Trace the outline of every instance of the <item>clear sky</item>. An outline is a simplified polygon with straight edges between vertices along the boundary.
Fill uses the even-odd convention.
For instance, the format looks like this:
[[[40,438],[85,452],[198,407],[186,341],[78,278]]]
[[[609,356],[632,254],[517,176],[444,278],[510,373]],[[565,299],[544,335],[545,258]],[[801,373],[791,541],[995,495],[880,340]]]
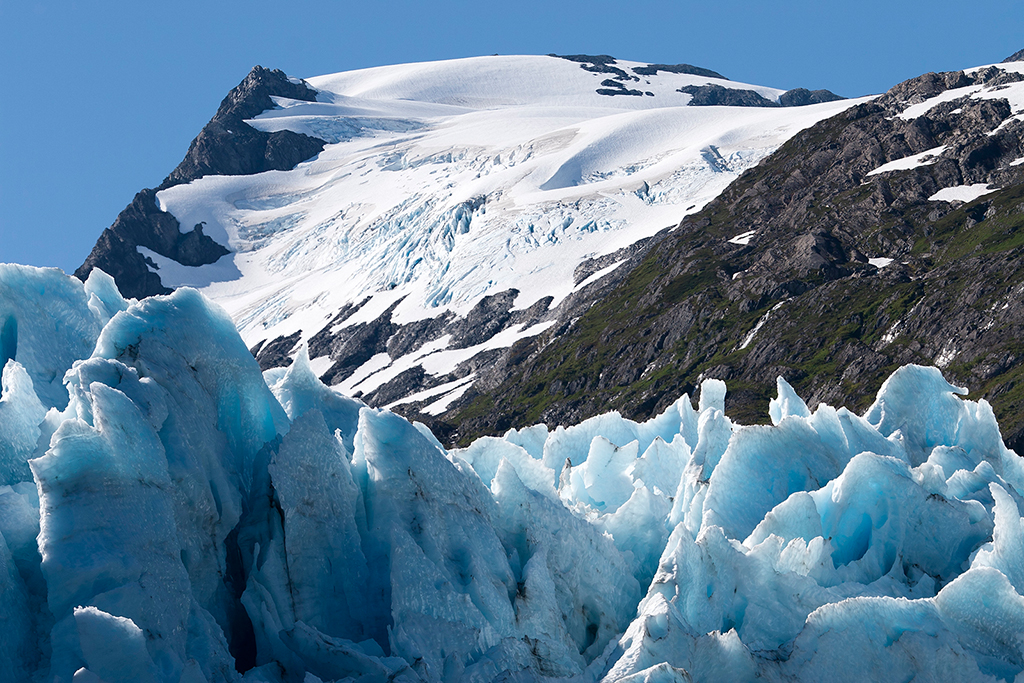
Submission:
[[[303,77],[380,65],[493,54],[602,53],[636,61],[693,64],[713,69],[734,80],[782,88],[827,88],[847,97],[882,92],[901,80],[926,72],[959,69],[998,61],[1024,47],[1024,7],[1019,0],[790,0],[735,1],[645,0],[515,0],[511,2],[451,0],[347,1],[185,0],[161,1],[0,0],[0,261],[76,269],[99,236],[140,188],[155,186],[173,169],[226,93],[257,64]]]

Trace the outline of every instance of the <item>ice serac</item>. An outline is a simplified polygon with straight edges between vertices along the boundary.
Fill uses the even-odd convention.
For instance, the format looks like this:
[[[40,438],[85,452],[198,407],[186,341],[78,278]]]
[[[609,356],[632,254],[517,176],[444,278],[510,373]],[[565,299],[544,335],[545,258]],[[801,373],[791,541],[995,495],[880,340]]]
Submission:
[[[41,432],[39,427],[47,411],[34,392],[32,380],[23,366],[12,358],[7,361],[2,370],[2,394],[0,398],[0,485],[10,485],[32,479],[27,462],[35,451]]]
[[[39,658],[33,638],[35,631],[26,588],[20,576],[4,536],[0,532],[0,627],[5,635],[0,642],[0,678],[8,682],[26,678],[30,673],[38,668]]]
[[[42,498],[40,545],[49,609],[56,621],[51,638],[54,676],[70,676],[83,666],[93,669],[79,639],[92,627],[131,636],[131,628],[113,628],[111,620],[126,619],[148,633],[161,634],[148,651],[153,663],[140,660],[133,672],[159,668],[161,681],[194,669],[191,659],[198,661],[204,678],[229,681],[236,675],[225,634],[234,634],[243,619],[233,580],[240,570],[237,545],[227,539],[235,533],[253,477],[253,462],[268,442],[287,430],[287,418],[228,318],[194,291],[182,290],[172,296],[140,302],[115,315],[96,341],[93,356],[75,365],[65,380],[70,399],[44,457],[31,461]],[[100,612],[78,613],[74,607],[94,605]],[[109,306],[112,300],[101,292],[95,297]],[[93,671],[103,679],[123,675]]]
[[[568,427],[531,426],[447,452],[425,426],[340,395],[317,380],[303,352],[290,367],[262,373],[223,310],[188,288],[128,305],[100,276],[76,290],[76,310],[104,327],[62,376],[67,406],[45,412],[27,365],[8,359],[0,408],[0,436],[7,480],[0,494],[0,680],[195,682],[199,681],[412,683],[565,680],[575,683],[860,680],[1015,680],[1024,670],[1024,523],[1024,466],[1004,445],[989,404],[966,400],[933,368],[909,366],[894,372],[864,416],[820,404],[813,413],[783,379],[769,408],[772,425],[743,426],[727,418],[725,384],[706,380],[697,409],[686,395],[646,423],[609,413]],[[45,299],[18,327],[41,330]]]
[[[31,463],[40,491],[41,526],[39,543],[50,611],[56,621],[51,636],[51,676],[68,681],[83,666],[107,681],[180,680],[194,646],[208,655],[203,663],[211,680],[230,680],[231,667],[225,642],[192,644],[191,640],[203,637],[191,628],[191,620],[204,618],[192,595],[189,577],[182,560],[165,450],[151,421],[154,415],[146,413],[123,392],[95,380],[88,388],[89,422],[78,418],[66,420],[54,435],[51,450]],[[98,487],[105,495],[92,495]]]
[[[84,284],[54,268],[45,269],[13,264],[0,264],[0,362],[17,361],[31,378],[34,391],[45,407],[65,408],[69,399],[63,384],[64,374],[75,360],[89,357],[102,327],[114,313],[127,306],[108,278],[99,273]]]
[[[611,641],[632,618],[640,590],[632,575],[630,558],[617,550],[610,539],[551,499],[527,488],[508,462],[502,462],[492,484],[513,569],[520,575],[515,596],[516,618],[524,639],[535,653],[535,670],[550,675],[566,676],[601,667]]]
[[[1003,447],[987,404],[961,400],[936,369],[910,366],[895,372],[864,419],[823,405],[812,415],[782,380],[772,409],[775,427],[739,427],[706,484],[691,482],[691,489],[705,488],[700,527],[675,526],[637,620],[619,643],[624,652],[603,680],[620,681],[662,661],[689,672],[695,680],[817,680],[826,675],[843,680],[902,680],[916,675],[923,680],[1010,680],[1021,671],[1020,642],[982,614],[986,600],[1000,606],[1000,620],[1017,623],[1021,598],[1014,588],[1024,555],[1018,506],[1022,479],[1017,455]]]
[[[353,480],[349,456],[318,410],[312,407],[294,422],[269,466],[269,472],[283,515],[284,528],[288,530],[284,540],[295,618],[327,635],[362,641],[372,637],[383,642],[386,638],[385,606],[369,589],[370,573],[361,545],[360,526],[365,534],[366,522],[361,493]]]
[[[462,667],[513,634],[514,613],[508,597],[515,592],[515,581],[492,521],[494,503],[477,479],[464,476],[439,450],[407,422],[397,416],[364,408],[361,412],[357,443],[353,463],[365,479],[368,526],[376,542],[370,551],[375,561],[387,561],[391,568],[390,584],[379,588],[390,598],[392,625],[390,637],[392,651],[409,661],[422,660],[427,677],[441,675],[445,667],[445,652],[453,654],[453,661]]]
[[[40,530],[39,496],[28,461],[45,450],[51,433],[63,419],[56,409],[66,408],[70,397],[62,381],[75,361],[90,355],[103,325],[117,312],[127,306],[109,277],[99,270],[84,284],[56,270],[0,263],[0,354],[3,360],[0,406],[0,590],[0,618],[3,622],[4,643],[0,650],[0,677],[4,680],[26,680],[31,671],[46,670],[50,652],[48,635],[54,620],[47,606],[47,592],[36,538]]]
[[[294,362],[287,368],[277,368],[267,371],[264,376],[267,383],[291,420],[296,420],[312,408],[318,410],[332,432],[337,429],[349,454],[354,447],[354,436],[357,428],[359,411],[364,404],[332,390],[319,381],[310,366],[307,349],[303,347],[296,356]]]

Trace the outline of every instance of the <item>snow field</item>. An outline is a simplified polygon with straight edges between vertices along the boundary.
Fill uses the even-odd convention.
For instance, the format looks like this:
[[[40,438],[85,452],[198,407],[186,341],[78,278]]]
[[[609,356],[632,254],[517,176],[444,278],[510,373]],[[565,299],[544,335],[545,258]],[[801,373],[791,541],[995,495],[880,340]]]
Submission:
[[[914,155],[888,162],[869,172],[865,175],[870,176],[893,171],[908,170],[922,166],[936,163],[941,155],[947,148],[943,145]]]
[[[979,184],[967,185],[944,188],[929,197],[929,201],[962,202],[967,203],[999,189],[990,186],[986,183]]]
[[[569,427],[530,426],[447,452],[424,426],[363,405],[320,383],[303,352],[290,367],[261,373],[225,312],[192,289],[135,303],[121,300],[100,273],[84,285],[57,271],[9,265],[0,269],[1,302],[17,324],[16,353],[4,365],[0,420],[4,461],[0,498],[0,679],[57,681],[490,681],[503,675],[592,681],[1013,680],[1024,668],[1024,519],[1024,464],[1004,446],[989,404],[962,399],[937,369],[908,365],[891,375],[864,416],[822,405],[812,412],[783,378],[768,409],[772,425],[740,426],[726,417],[726,384],[704,381],[697,407],[685,396],[655,418],[639,424],[611,412]],[[65,312],[93,336],[36,336],[53,309]],[[40,367],[81,353],[62,374],[63,402]],[[34,301],[37,305],[13,309],[7,299]]]
[[[621,249],[673,225],[717,196],[730,182],[800,130],[857,102],[847,101],[793,108],[687,107],[691,95],[678,92],[679,86],[708,83],[753,90],[777,100],[780,90],[691,75],[662,72],[627,83],[653,96],[602,96],[595,91],[609,75],[588,72],[572,61],[542,56],[478,58],[375,68],[307,79],[318,92],[317,103],[277,99],[277,106],[247,123],[263,131],[290,130],[320,137],[330,143],[319,156],[291,171],[236,177],[211,176],[158,193],[158,205],[175,216],[186,233],[202,221],[205,233],[233,251],[216,263],[191,269],[151,255],[165,286],[196,286],[228,310],[249,345],[299,331],[307,342],[345,305],[373,299],[341,327],[352,325],[400,300],[392,319],[403,324],[451,311],[462,316],[484,296],[514,288],[520,292],[514,306],[521,310],[550,295],[555,306],[575,289],[573,273],[580,262]],[[393,359],[393,375],[414,362],[414,358]],[[430,373],[444,375],[455,369],[456,353],[449,364]],[[640,63],[617,61],[627,73]]]

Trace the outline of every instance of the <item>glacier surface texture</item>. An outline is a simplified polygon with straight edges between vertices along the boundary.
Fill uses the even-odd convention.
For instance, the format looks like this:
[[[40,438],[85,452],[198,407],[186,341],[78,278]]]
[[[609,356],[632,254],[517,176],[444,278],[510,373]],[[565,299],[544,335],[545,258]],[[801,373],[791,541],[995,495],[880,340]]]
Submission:
[[[692,106],[691,87],[741,88],[777,104],[784,91],[612,59],[634,95],[614,96],[599,91],[611,72],[587,70],[584,63],[547,56],[492,56],[372,68],[308,78],[306,85],[316,92],[316,102],[274,97],[275,106],[243,124],[265,133],[289,131],[325,141],[323,152],[291,170],[245,175],[210,175],[157,192],[156,201],[187,233],[196,227],[230,252],[214,263],[189,267],[141,246],[138,250],[165,287],[194,286],[229,311],[248,347],[278,341],[288,358],[308,341],[315,373],[351,395],[395,394],[381,406],[435,399],[425,405],[427,415],[442,413],[477,380],[473,357],[540,334],[556,323],[556,309],[575,294],[615,271],[637,245],[704,207],[730,183],[800,131],[863,100],[837,101],[798,107]],[[420,326],[414,341],[382,343],[375,353],[350,357],[324,340],[349,337],[373,322]],[[447,328],[455,319],[466,319],[485,297],[499,297],[503,322],[472,338]],[[400,387],[417,368],[424,374],[420,386]]]
[[[237,681],[390,683],[571,680],[575,683],[691,681],[1013,681],[1024,669],[1024,466],[1005,446],[989,404],[962,399],[934,367],[903,366],[886,381],[865,415],[821,405],[813,413],[782,378],[769,409],[772,425],[739,426],[725,415],[726,386],[716,379],[703,382],[696,410],[686,395],[648,423],[635,423],[612,412],[567,428],[527,427],[447,452],[425,427],[344,396],[320,383],[303,353],[291,367],[261,373],[227,313],[193,290],[127,303],[99,270],[84,285],[56,270],[0,265],[0,348],[3,364],[0,420],[0,680],[81,683]]]

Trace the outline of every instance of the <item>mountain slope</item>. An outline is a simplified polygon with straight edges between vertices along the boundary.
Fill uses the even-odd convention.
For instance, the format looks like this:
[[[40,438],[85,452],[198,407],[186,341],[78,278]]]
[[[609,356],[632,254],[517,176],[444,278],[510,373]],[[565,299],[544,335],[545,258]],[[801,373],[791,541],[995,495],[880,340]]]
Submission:
[[[656,234],[704,204],[797,131],[852,105],[825,91],[781,90],[733,82],[691,65],[646,65],[603,56],[489,57],[368,69],[295,81],[258,68],[227,98],[179,167],[156,192],[145,191],[104,236],[78,276],[95,266],[110,270],[127,295],[142,296],[185,285],[198,287],[228,309],[264,368],[288,364],[304,342],[322,379],[377,406],[416,403],[430,414],[440,413],[480,378],[509,347],[575,316],[588,305],[581,291],[614,280],[613,268],[648,247]],[[707,92],[728,93],[743,106],[708,106]],[[132,264],[133,272],[117,271],[121,262]]]
[[[767,396],[757,385],[783,374],[810,402],[843,400],[864,408],[872,387],[900,363],[938,364],[951,380],[992,401],[1011,445],[1019,447],[1024,433],[1024,353],[1019,341],[1024,333],[1024,274],[1018,263],[1024,251],[1024,63],[1014,62],[962,72],[927,74],[894,87],[885,95],[803,130],[656,245],[628,264],[629,274],[568,328],[515,349],[516,364],[460,409],[444,417],[465,434],[499,431],[522,421],[569,422],[612,405],[635,418],[650,416],[709,376],[730,380],[730,412],[744,420],[763,421]]]
[[[316,94],[303,84],[290,81],[282,72],[257,66],[222,102],[216,114],[192,143],[184,159],[155,190],[147,189],[139,192],[110,228],[104,231],[93,250],[75,275],[84,281],[93,268],[100,268],[114,277],[121,291],[129,297],[143,297],[172,291],[150,267],[139,246],[190,268],[218,262],[229,250],[203,233],[203,223],[185,226],[158,207],[155,198],[159,191],[209,175],[241,175],[293,168],[296,164],[317,154],[323,149],[323,141],[288,131],[265,133],[245,125],[244,120],[274,106],[271,96],[285,96],[299,100],[312,100]]]

